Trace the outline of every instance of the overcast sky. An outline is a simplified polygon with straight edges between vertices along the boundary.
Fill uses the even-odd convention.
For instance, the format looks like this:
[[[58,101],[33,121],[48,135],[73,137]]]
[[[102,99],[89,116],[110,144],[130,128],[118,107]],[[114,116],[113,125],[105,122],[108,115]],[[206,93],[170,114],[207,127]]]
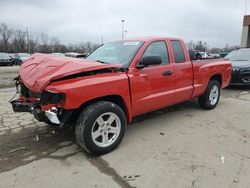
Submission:
[[[142,36],[161,36],[178,37],[182,38],[187,42],[191,40],[196,41],[200,40],[205,41],[212,47],[223,47],[227,44],[232,45],[239,45],[241,37],[243,18],[245,11],[245,0],[146,0],[71,0],[0,0],[0,22],[4,22],[10,26],[17,29],[24,29],[27,27],[32,35],[36,37],[40,33],[46,33],[51,37],[56,36],[64,43],[74,43],[82,41],[91,41],[99,43],[103,35],[104,42],[121,39],[121,19],[125,19],[125,30],[127,30],[127,38]],[[250,0],[249,4],[247,13],[250,13]]]

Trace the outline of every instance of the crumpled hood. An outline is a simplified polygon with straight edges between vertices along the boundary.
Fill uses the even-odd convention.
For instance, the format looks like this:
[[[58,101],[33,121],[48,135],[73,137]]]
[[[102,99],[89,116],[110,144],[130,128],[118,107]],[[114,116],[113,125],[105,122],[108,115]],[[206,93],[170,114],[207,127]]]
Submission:
[[[68,58],[57,56],[45,54],[36,53],[31,56],[21,65],[19,73],[21,81],[25,84],[26,88],[27,87],[34,92],[40,93],[51,81],[71,75],[79,73],[110,68],[117,68],[122,65],[116,64],[103,64],[98,62],[80,59],[72,58]]]

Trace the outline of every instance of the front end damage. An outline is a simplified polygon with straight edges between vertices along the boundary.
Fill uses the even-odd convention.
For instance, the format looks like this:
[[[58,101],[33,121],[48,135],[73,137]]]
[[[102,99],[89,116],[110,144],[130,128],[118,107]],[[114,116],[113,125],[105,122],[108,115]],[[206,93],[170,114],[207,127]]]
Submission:
[[[93,76],[98,74],[102,74],[116,72],[121,69],[122,71],[121,64],[105,64],[90,60],[81,60],[73,58],[66,58],[58,57],[46,54],[35,53],[20,67],[19,77],[15,79],[16,83],[18,98],[10,101],[14,112],[31,112],[37,120],[61,127],[68,123],[72,125],[75,121],[78,114],[72,112],[78,110],[73,107],[66,107],[66,98],[64,93],[61,93],[52,89],[46,89],[51,83],[62,82],[66,80],[72,80],[84,77]]]
[[[63,105],[65,100],[65,95],[62,93],[57,93],[50,91],[44,91],[41,93],[36,93],[28,89],[19,79],[20,78],[16,78],[16,92],[19,97],[17,98],[19,99],[12,99],[10,102],[12,106],[14,112],[28,112],[33,114],[35,118],[36,119],[41,122],[45,122],[48,124],[61,127],[68,123],[69,119],[69,118],[72,114],[73,110],[67,110],[63,109]]]

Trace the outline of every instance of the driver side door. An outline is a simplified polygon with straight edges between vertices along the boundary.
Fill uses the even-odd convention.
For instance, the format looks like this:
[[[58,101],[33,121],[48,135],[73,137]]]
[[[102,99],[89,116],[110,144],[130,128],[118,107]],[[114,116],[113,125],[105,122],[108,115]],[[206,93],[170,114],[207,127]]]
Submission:
[[[161,57],[162,63],[159,65],[153,65],[131,71],[128,72],[130,82],[132,102],[133,116],[141,114],[161,108],[171,105],[173,101],[174,93],[174,69],[173,65],[170,61],[167,44],[166,45],[166,41],[157,41],[149,44],[143,54],[141,59],[146,56],[157,56]]]

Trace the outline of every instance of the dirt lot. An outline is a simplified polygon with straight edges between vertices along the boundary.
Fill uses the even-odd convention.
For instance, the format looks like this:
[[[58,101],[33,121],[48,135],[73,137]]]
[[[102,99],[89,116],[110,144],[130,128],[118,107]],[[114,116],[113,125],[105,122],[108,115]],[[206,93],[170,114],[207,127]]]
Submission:
[[[0,69],[0,88],[8,87],[13,86],[14,86],[14,84],[13,79],[18,76],[18,73],[20,66],[1,66]]]
[[[101,157],[93,157],[82,151],[74,142],[73,131],[69,129],[59,130],[53,130],[46,125],[35,121],[31,114],[13,113],[8,101],[14,94],[14,88],[0,89],[0,187],[118,187],[184,187],[188,188],[197,187],[216,187],[220,188],[237,187],[241,188],[250,187],[250,89],[241,89],[237,88],[224,90],[221,100],[217,108],[211,111],[200,110],[196,101],[190,102],[154,112],[135,119],[134,123],[129,125],[123,143],[113,152]]]

